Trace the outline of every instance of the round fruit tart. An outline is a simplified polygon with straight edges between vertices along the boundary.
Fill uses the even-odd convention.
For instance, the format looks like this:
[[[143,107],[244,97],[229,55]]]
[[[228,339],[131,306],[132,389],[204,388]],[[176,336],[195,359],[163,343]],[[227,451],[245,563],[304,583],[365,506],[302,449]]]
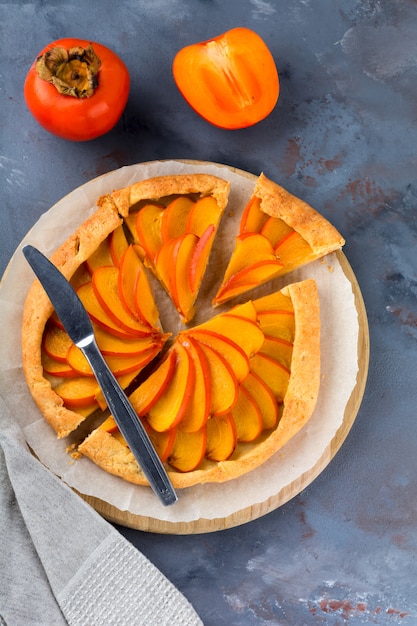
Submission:
[[[142,180],[99,198],[96,212],[80,226],[50,258],[73,285],[91,317],[100,351],[131,401],[176,489],[206,482],[222,482],[244,474],[266,461],[301,429],[313,413],[320,387],[320,308],[317,284],[310,278],[259,297],[249,297],[255,288],[342,247],[344,240],[337,230],[317,211],[261,174],[249,202],[243,207],[233,252],[223,268],[216,266],[217,291],[211,303],[212,315],[201,323],[193,323],[203,281],[212,270],[212,249],[228,202],[230,182],[208,174],[178,174]],[[74,454],[83,455],[108,472],[136,484],[147,485],[147,481],[111,415],[91,370],[81,351],[71,342],[38,280],[31,287],[24,306],[22,341],[24,373],[33,398],[48,423],[60,437],[67,437],[93,416],[97,425],[84,434]],[[170,300],[182,327],[176,334],[166,332],[161,323],[155,290],[162,290]]]

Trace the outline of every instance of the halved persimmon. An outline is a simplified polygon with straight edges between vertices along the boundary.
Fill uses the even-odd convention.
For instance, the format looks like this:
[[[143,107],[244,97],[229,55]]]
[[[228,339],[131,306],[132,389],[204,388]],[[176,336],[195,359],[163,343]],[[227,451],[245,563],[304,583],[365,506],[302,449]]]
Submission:
[[[173,62],[173,76],[178,88],[187,102],[196,112],[213,125],[227,129],[239,129],[254,125],[269,115],[276,105],[279,94],[279,77],[274,59],[267,45],[259,35],[249,28],[239,27],[206,41],[186,46],[177,53]]]

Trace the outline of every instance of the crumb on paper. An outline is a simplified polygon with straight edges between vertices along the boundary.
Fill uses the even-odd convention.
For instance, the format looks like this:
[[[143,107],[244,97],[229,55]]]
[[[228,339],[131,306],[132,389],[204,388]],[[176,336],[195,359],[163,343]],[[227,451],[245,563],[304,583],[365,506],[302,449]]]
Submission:
[[[327,265],[327,269],[328,269],[330,273],[334,272],[334,267],[332,265],[328,264],[327,263],[325,258],[320,258],[322,259],[318,259],[319,263],[322,265]]]
[[[67,445],[66,451],[69,456],[74,460],[78,460],[78,459],[82,458],[82,454],[78,451],[77,444],[74,443],[68,446]]]

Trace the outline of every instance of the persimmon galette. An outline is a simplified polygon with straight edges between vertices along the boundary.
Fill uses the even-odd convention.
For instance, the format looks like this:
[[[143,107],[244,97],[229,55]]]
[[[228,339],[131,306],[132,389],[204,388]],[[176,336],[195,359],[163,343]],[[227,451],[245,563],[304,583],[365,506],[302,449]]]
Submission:
[[[177,489],[205,482],[220,482],[237,477],[260,465],[293,437],[312,416],[320,389],[320,311],[318,290],[314,279],[299,281],[267,295],[231,305],[201,324],[193,323],[197,300],[229,195],[230,183],[220,178],[202,173],[149,178],[99,198],[97,211],[79,227],[53,255],[51,260],[73,284],[91,317],[100,349],[130,399]],[[48,423],[61,438],[70,435],[89,415],[102,415],[101,424],[79,443],[77,451],[105,470],[135,484],[148,484],[106,406],[103,396],[84,356],[68,337],[38,281],[33,282],[24,307],[22,335],[23,368],[31,394]],[[332,225],[312,208],[261,174],[249,204],[243,210],[235,249],[228,265],[219,276],[215,306],[341,247],[345,241]],[[175,337],[162,328],[154,291],[159,284],[168,294],[184,327]]]
[[[278,276],[286,274],[295,269],[342,247],[344,240],[338,231],[321,215],[310,206],[261,174],[257,182],[252,196],[241,217],[239,233],[236,238],[235,247],[216,295],[213,300],[213,305],[218,305]]]

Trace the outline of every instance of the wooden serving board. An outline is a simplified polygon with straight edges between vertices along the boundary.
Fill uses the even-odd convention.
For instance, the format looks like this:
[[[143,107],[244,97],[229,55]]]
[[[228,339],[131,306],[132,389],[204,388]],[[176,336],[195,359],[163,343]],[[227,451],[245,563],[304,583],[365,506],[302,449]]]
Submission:
[[[107,520],[134,529],[156,533],[173,534],[198,534],[212,532],[231,528],[254,520],[278,508],[300,493],[304,489],[321,473],[334,457],[344,442],[357,416],[362,400],[367,380],[370,350],[369,332],[366,311],[360,288],[355,275],[345,255],[340,250],[336,255],[346,277],[351,284],[358,317],[359,330],[357,350],[358,358],[358,373],[356,382],[345,408],[342,422],[336,433],[323,452],[320,458],[313,467],[270,497],[261,503],[236,511],[228,516],[211,519],[199,519],[188,522],[173,522],[119,510],[114,506],[97,498],[80,494],[82,498]]]
[[[142,499],[148,494],[130,493],[131,485],[124,485],[122,495],[109,474],[104,481],[102,471],[90,466],[80,475],[78,464],[69,463],[65,441],[56,441],[56,435],[48,428],[34,405],[28,389],[22,384],[23,374],[15,364],[9,375],[22,391],[19,408],[27,402],[28,406],[22,418],[28,443],[36,456],[104,517],[110,521],[135,529],[157,533],[186,534],[212,532],[237,526],[258,518],[281,506],[305,489],[331,461],[343,443],[355,420],[361,403],[367,379],[369,356],[369,336],[366,312],[360,289],[351,266],[341,251],[311,270],[319,277],[319,287],[323,289],[323,315],[331,338],[327,348],[320,407],[310,422],[313,428],[300,431],[301,437],[290,442],[264,465],[252,472],[247,481],[243,477],[211,487],[197,485],[194,490],[180,495],[182,509],[157,513],[157,507],[147,507]],[[202,171],[222,176],[233,181],[233,207],[243,206],[257,178],[253,175],[221,164],[185,161],[147,162],[125,167],[93,180],[72,192],[48,211],[31,230],[23,241],[37,245],[47,254],[54,250],[95,208],[96,199],[105,192],[128,185],[130,181],[155,175]],[[20,341],[21,322],[14,312],[22,309],[25,296],[33,277],[18,248],[1,282],[2,296],[11,305],[1,310],[2,325],[9,328],[4,354],[9,354]],[[231,210],[230,228],[224,232],[220,245],[232,246],[236,214]],[[276,483],[266,482],[264,476],[272,469],[276,474]],[[291,277],[295,281],[311,276],[308,271]],[[339,298],[334,298],[331,289],[340,285]],[[120,510],[126,501],[132,504],[130,511]],[[347,350],[347,359],[339,358],[339,350]],[[17,400],[14,391],[9,398],[12,407]],[[8,358],[2,360],[2,368],[10,368]],[[197,502],[199,514],[195,514],[194,497],[199,498]],[[346,332],[346,323],[351,325],[352,334]],[[349,298],[348,306],[342,301],[343,296]],[[218,515],[211,517],[218,505]]]

